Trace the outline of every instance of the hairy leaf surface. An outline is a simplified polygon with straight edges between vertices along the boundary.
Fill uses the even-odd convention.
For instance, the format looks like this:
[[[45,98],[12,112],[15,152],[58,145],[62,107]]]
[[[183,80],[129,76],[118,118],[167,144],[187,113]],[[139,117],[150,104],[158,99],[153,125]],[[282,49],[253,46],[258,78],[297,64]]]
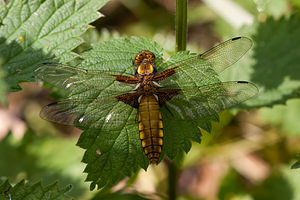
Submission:
[[[0,29],[0,55],[2,59],[2,67],[6,72],[6,76],[5,80],[8,86],[8,91],[16,91],[21,89],[17,83],[27,81],[34,81],[33,76],[33,72],[36,68],[38,64],[49,61],[54,60],[64,63],[73,59],[78,55],[70,51],[83,42],[79,36],[83,33],[90,27],[89,23],[101,17],[101,14],[96,11],[109,0],[31,0],[29,1],[15,0],[10,1],[0,1],[0,18],[1,22]]]

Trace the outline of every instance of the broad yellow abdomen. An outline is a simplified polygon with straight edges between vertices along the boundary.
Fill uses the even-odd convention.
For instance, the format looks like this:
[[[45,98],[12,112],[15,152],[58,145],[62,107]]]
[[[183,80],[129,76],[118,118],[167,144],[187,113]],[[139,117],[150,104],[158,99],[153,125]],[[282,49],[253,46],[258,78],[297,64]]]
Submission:
[[[157,99],[152,95],[147,96],[141,96],[138,112],[139,110],[139,123],[138,121],[140,139],[145,153],[152,164],[157,163],[159,157],[162,150],[163,142],[163,126],[161,114],[159,105]]]

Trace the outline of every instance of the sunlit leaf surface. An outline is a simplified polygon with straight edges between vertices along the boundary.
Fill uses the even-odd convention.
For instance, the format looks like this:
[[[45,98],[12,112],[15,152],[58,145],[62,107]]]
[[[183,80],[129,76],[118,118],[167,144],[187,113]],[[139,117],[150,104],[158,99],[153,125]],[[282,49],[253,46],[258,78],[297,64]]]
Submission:
[[[16,0],[9,1],[0,1],[0,55],[2,59],[2,67],[6,72],[7,75],[5,80],[7,83],[9,91],[21,90],[17,83],[27,81],[34,81],[32,72],[36,69],[37,65],[43,62],[54,60],[64,63],[71,60],[78,55],[70,51],[83,42],[79,36],[83,33],[90,27],[89,23],[99,18],[102,15],[96,11],[109,0],[46,0],[32,0],[28,1]]]

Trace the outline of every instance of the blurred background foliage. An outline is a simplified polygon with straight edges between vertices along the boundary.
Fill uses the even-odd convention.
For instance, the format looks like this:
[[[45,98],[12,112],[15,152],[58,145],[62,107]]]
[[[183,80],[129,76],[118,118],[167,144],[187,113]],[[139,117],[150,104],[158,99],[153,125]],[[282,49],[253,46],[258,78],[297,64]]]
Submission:
[[[300,170],[290,168],[296,160],[296,156],[300,151],[300,99],[300,69],[300,4],[299,0],[224,0],[220,1],[210,0],[190,0],[188,14],[189,23],[188,30],[188,50],[201,53],[222,41],[237,36],[249,36],[255,44],[250,53],[229,69],[222,73],[222,80],[246,80],[254,83],[260,88],[260,94],[254,99],[249,101],[240,108],[248,108],[248,111],[231,110],[220,113],[221,123],[214,123],[212,133],[203,132],[201,144],[194,143],[190,152],[185,157],[180,169],[178,184],[179,199],[238,199],[245,200],[258,199],[293,200],[300,199],[300,192],[297,188],[300,182]],[[0,102],[4,103],[0,108],[0,176],[9,177],[11,182],[16,183],[24,178],[33,182],[42,179],[46,185],[58,180],[61,187],[72,184],[73,188],[68,194],[78,199],[155,199],[166,198],[167,166],[163,162],[157,166],[151,166],[145,173],[142,169],[136,176],[125,179],[111,189],[89,192],[89,183],[84,182],[85,176],[82,172],[86,166],[80,162],[84,151],[75,145],[81,131],[74,128],[49,123],[39,118],[39,112],[42,106],[54,100],[48,97],[49,92],[39,87],[37,83],[22,83],[22,91],[6,94],[8,105],[4,105],[5,100],[0,93]],[[87,31],[83,36],[85,43],[76,48],[75,52],[79,54],[92,47],[94,43],[120,37],[141,36],[156,40],[165,50],[165,60],[174,53],[175,45],[174,26],[175,0],[112,0],[99,11],[106,16],[92,23],[95,28]],[[5,73],[0,69],[0,88],[6,86],[2,83]]]

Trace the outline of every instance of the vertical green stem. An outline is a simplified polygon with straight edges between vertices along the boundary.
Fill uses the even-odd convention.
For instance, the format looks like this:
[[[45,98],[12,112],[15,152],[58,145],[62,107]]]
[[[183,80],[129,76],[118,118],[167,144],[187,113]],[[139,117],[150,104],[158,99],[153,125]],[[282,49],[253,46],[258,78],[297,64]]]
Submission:
[[[187,33],[187,0],[176,0],[176,23],[175,27],[176,35],[176,52],[180,51],[184,51],[186,49]],[[168,195],[170,200],[176,200],[177,194],[177,188],[178,174],[179,170],[177,164],[172,161],[168,161],[168,171],[169,169],[168,176],[168,187],[169,185],[168,191]]]
[[[177,190],[178,172],[178,168],[176,164],[173,161],[169,160],[167,161],[168,169],[168,187],[169,185],[168,192],[169,200],[176,200],[177,194]]]
[[[176,38],[176,52],[180,51],[184,51],[186,49],[187,33],[187,0],[176,0],[176,20],[175,24]]]

